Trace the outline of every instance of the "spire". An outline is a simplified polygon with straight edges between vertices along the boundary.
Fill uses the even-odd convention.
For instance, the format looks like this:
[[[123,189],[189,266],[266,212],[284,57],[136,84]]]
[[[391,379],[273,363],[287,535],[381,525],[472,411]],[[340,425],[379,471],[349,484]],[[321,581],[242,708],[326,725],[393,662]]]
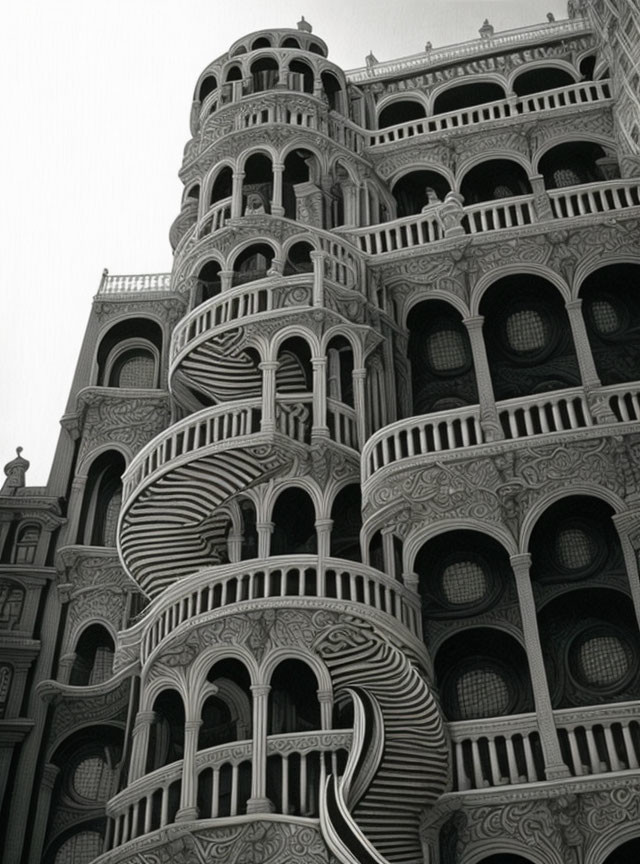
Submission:
[[[7,478],[0,490],[0,495],[14,495],[16,490],[25,486],[25,475],[30,465],[29,461],[21,457],[22,447],[16,447],[17,457],[9,462],[4,467],[4,472]]]
[[[297,25],[298,30],[310,33],[312,32],[312,26],[305,19],[303,15]]]
[[[483,24],[479,31],[481,39],[487,39],[491,38],[494,34],[494,27],[490,24],[488,19],[485,19]]]

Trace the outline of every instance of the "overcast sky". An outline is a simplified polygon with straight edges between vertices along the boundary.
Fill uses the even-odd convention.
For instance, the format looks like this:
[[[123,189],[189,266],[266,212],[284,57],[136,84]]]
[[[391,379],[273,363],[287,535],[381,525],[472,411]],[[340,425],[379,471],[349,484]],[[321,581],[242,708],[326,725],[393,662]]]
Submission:
[[[177,175],[184,146],[189,136],[188,121],[193,90],[200,71],[245,33],[264,28],[294,27],[302,14],[328,44],[330,59],[347,69],[362,66],[369,50],[381,61],[421,52],[428,40],[436,47],[476,38],[485,17],[500,31],[542,22],[549,10],[559,19],[567,16],[565,0],[336,0],[29,0],[18,0],[3,9],[0,43],[0,75],[2,99],[0,253],[0,466],[11,459],[18,444],[31,462],[29,485],[46,483],[82,335],[104,266],[113,274],[169,271],[172,265],[167,231],[179,208],[181,188]]]

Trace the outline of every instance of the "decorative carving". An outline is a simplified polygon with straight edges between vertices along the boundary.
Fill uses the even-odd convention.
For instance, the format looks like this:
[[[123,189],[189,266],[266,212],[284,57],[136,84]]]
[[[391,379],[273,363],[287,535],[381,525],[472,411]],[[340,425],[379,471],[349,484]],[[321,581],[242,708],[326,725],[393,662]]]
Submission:
[[[126,445],[134,454],[156,435],[170,424],[171,414],[168,397],[163,394],[152,398],[132,397],[96,390],[83,394],[82,401],[86,407],[83,426],[85,430],[83,435],[79,453],[79,460],[96,447],[109,443],[118,443]]]

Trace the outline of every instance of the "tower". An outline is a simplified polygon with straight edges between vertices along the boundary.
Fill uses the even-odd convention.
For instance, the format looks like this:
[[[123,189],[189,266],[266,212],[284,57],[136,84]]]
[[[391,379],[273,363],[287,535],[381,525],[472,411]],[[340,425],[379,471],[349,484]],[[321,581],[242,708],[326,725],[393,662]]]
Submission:
[[[570,4],[570,18],[499,34],[485,21],[476,40],[381,64],[371,53],[364,68],[344,73],[308,24],[245,35],[202,72],[196,84],[182,169],[183,202],[169,233],[174,261],[170,274],[103,276],[94,302],[48,487],[27,487],[22,454],[4,468],[0,610],[3,861],[13,864],[135,864],[206,861],[335,864],[619,864],[636,859],[640,843],[640,646],[638,397],[640,305],[632,287],[640,271],[637,112],[631,93],[639,22],[632,9],[602,36],[602,15],[620,19],[617,4]]]

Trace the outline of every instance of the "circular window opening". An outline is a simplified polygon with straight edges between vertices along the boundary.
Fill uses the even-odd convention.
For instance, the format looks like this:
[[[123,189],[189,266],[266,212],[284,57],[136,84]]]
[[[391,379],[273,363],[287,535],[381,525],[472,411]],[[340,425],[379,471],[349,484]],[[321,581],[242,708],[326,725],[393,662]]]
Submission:
[[[631,654],[627,642],[614,633],[600,631],[598,632],[590,631],[577,639],[571,651],[571,667],[576,679],[586,686],[595,689],[608,689],[620,687],[629,677],[633,670]]]
[[[590,535],[583,529],[576,526],[562,529],[557,533],[555,544],[555,554],[558,562],[563,568],[573,571],[583,571],[592,566],[598,554],[598,545]]]
[[[536,309],[523,309],[508,315],[506,322],[506,335],[509,347],[516,353],[525,354],[541,351],[547,347],[550,337],[550,329],[547,321]]]
[[[590,316],[593,326],[597,333],[603,336],[609,336],[617,333],[623,328],[625,321],[625,317],[623,311],[619,308],[618,304],[614,304],[610,300],[601,298],[592,302],[589,307]]]
[[[428,361],[434,371],[439,372],[455,372],[467,367],[467,358],[464,341],[461,333],[453,329],[440,329],[430,334],[427,340],[427,355]]]
[[[441,589],[443,596],[450,605],[471,605],[484,599],[488,590],[487,580],[484,571],[475,561],[460,561],[448,565],[444,570],[441,577]]]
[[[481,668],[471,669],[462,673],[456,680],[456,697],[461,719],[474,719],[482,717],[499,716],[510,713],[512,701],[510,689],[501,671],[488,664]]]

